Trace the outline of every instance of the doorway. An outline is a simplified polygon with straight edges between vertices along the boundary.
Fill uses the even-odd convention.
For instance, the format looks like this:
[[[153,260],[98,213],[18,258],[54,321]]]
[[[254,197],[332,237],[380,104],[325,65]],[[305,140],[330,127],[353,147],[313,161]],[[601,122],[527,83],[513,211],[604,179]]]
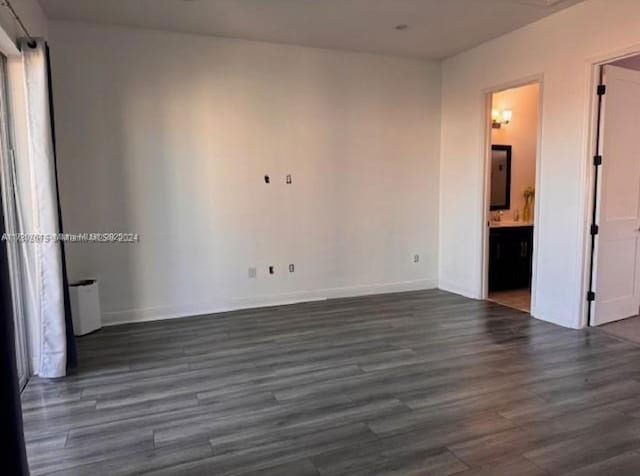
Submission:
[[[535,195],[539,149],[539,135],[541,84],[537,81],[519,86],[490,93],[490,107],[491,113],[487,163],[486,170],[487,198],[485,207],[487,230],[485,236],[485,295],[488,300],[529,313],[531,309],[532,283],[534,263]]]
[[[600,83],[597,89],[598,102],[594,166],[594,200],[592,212],[589,302],[589,324],[593,326],[604,325],[605,329],[640,342],[640,287],[640,160],[638,154],[640,144],[640,54],[600,66],[599,75]]]

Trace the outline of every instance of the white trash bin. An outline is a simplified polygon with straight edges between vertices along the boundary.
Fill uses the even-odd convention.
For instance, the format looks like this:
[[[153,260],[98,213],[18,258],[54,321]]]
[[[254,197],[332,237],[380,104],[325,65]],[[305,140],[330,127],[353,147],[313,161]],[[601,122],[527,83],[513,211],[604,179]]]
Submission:
[[[75,336],[82,336],[98,330],[102,327],[98,284],[96,280],[85,280],[69,284],[72,318]]]

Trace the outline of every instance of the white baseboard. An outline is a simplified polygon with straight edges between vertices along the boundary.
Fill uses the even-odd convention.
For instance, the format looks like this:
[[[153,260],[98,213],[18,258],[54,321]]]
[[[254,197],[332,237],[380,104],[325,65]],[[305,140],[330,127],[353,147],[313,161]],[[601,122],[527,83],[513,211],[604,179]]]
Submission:
[[[438,287],[439,289],[466,297],[473,299],[480,299],[476,294],[466,289],[460,287],[454,284],[440,281]]]
[[[102,312],[103,326],[110,326],[138,322],[152,321],[218,313],[244,309],[266,307],[347,297],[352,297],[399,292],[434,289],[438,287],[437,279],[423,279],[419,280],[391,283],[353,286],[347,287],[305,291],[222,300],[206,303],[135,309],[112,312]]]

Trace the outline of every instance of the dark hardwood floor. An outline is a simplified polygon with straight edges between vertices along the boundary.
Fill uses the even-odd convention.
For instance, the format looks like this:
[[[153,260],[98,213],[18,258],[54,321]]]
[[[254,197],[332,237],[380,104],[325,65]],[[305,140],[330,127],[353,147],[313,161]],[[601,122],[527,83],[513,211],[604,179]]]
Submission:
[[[640,348],[596,330],[572,331],[532,319],[523,313],[488,302],[473,301],[437,290],[328,301],[108,328],[79,340],[81,369],[61,381],[31,380],[23,395],[26,438],[32,474],[93,475],[151,474],[158,475],[491,475],[640,475]]]

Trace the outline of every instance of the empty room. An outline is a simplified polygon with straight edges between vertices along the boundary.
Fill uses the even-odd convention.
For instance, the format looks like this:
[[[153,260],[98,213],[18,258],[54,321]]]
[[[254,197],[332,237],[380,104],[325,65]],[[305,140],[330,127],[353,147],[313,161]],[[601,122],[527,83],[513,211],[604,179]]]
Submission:
[[[0,2],[0,195],[2,202],[0,269],[3,475],[363,476],[368,475],[640,475],[640,4],[639,0],[6,0]]]

